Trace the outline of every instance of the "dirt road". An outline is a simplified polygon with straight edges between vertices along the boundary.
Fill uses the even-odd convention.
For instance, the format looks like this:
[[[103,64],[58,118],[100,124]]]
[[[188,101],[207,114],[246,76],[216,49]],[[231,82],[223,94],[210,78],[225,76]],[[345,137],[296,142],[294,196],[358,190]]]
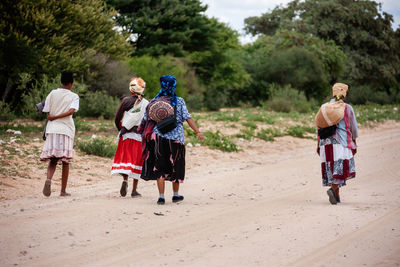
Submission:
[[[284,137],[273,143],[254,144],[246,151],[234,154],[223,153],[200,148],[188,150],[187,179],[180,190],[185,197],[184,203],[172,204],[170,187],[166,191],[167,202],[165,206],[156,206],[157,190],[154,182],[140,182],[139,189],[143,197],[136,199],[119,197],[120,178],[105,175],[112,162],[108,160],[100,167],[91,171],[106,178],[84,185],[70,188],[71,198],[58,198],[56,190],[49,199],[41,195],[41,185],[33,188],[38,192],[13,200],[0,201],[0,266],[233,266],[400,266],[400,123],[389,122],[373,129],[363,129],[358,140],[359,148],[356,157],[357,177],[341,190],[342,204],[330,205],[320,179],[320,163],[315,151],[316,141]]]

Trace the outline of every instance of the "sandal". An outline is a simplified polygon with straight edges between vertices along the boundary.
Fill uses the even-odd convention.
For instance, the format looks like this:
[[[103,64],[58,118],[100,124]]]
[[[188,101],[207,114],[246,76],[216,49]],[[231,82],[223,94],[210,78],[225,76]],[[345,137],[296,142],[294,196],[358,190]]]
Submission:
[[[331,188],[327,190],[327,193],[329,197],[329,201],[332,205],[336,205],[338,202],[335,194],[333,189]]]
[[[43,190],[43,195],[47,197],[49,197],[51,194],[51,179],[46,179]]]
[[[124,197],[126,196],[127,192],[128,185],[127,181],[124,180],[122,183],[120,191],[121,196]]]
[[[71,194],[66,192],[61,192],[60,195],[62,197],[71,196]]]

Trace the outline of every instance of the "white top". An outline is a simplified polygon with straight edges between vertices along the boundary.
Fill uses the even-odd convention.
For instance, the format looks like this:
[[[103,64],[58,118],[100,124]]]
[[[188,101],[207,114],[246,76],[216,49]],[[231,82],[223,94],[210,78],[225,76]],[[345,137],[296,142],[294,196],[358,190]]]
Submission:
[[[68,89],[58,88],[59,89],[52,90],[45,100],[45,105],[42,112],[48,112],[50,115],[55,116],[67,112],[72,108],[75,109],[75,113],[79,108],[79,96],[75,93]],[[73,139],[75,135],[75,126],[71,115],[66,117],[50,121],[48,121],[46,128],[46,134],[50,133],[63,134],[68,136]]]
[[[139,104],[135,104],[133,108],[131,109],[136,110],[139,108],[140,108],[140,113],[141,119],[143,119],[146,108],[149,103],[149,101],[143,98]],[[122,136],[124,141],[126,138],[132,139],[140,142],[142,141],[142,137],[141,134],[136,133],[132,132],[127,132]],[[135,125],[138,126],[139,126],[141,122],[141,120]]]

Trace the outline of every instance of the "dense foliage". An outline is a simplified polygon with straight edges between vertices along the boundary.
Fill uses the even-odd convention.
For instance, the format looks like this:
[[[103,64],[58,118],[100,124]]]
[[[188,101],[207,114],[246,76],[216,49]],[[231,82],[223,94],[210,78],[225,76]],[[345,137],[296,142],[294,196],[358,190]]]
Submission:
[[[10,120],[21,115],[41,119],[42,115],[36,113],[34,104],[40,101],[53,89],[59,86],[59,75],[62,70],[71,70],[75,72],[76,82],[74,89],[81,97],[81,108],[78,116],[112,118],[122,96],[128,95],[129,80],[134,76],[141,76],[147,83],[146,98],[151,99],[159,90],[159,77],[165,74],[175,75],[178,81],[177,94],[184,97],[190,110],[216,110],[228,106],[266,105],[285,112],[307,112],[328,96],[332,84],[338,81],[350,84],[349,98],[352,103],[373,103],[386,104],[400,102],[400,29],[394,30],[392,26],[392,15],[382,12],[380,4],[374,1],[336,0],[293,0],[285,6],[278,6],[259,17],[250,17],[245,20],[247,32],[258,37],[252,44],[240,45],[238,32],[214,18],[207,17],[204,13],[208,7],[199,0],[35,0],[2,0],[0,7],[0,120]]]
[[[76,71],[78,77],[83,75],[89,70],[88,61],[98,53],[102,53],[114,59],[122,59],[127,55],[128,47],[123,36],[115,30],[112,18],[117,13],[105,9],[105,5],[102,0],[79,0],[75,1],[63,0],[22,0],[18,1],[10,0],[0,1],[0,86],[2,90],[1,99],[19,103],[18,102],[22,92],[30,89],[28,83],[26,88],[17,89],[21,82],[20,75],[27,72],[33,80],[40,80],[44,74],[53,77],[65,69]]]
[[[293,0],[285,7],[279,6],[259,17],[250,17],[245,20],[247,33],[260,34],[271,36],[284,29],[318,37],[325,40],[330,40],[343,49],[347,57],[346,72],[341,78],[353,85],[365,85],[381,91],[385,91],[389,94],[395,91],[398,95],[400,79],[400,30],[394,31],[392,27],[393,17],[389,14],[381,11],[381,4],[371,1],[337,0],[307,0],[303,1]]]

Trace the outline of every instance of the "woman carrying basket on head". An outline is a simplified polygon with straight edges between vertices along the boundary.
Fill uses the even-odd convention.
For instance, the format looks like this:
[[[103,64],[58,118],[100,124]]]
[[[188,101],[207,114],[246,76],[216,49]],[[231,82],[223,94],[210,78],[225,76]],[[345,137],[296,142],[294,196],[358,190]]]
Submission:
[[[335,204],[340,203],[339,187],[346,185],[347,180],[356,177],[354,156],[357,151],[356,139],[358,135],[357,121],[352,107],[344,102],[348,89],[348,85],[341,83],[335,83],[332,89],[334,98],[328,103],[323,104],[316,116],[316,123],[318,130],[318,141],[317,152],[320,156],[321,160],[322,180],[324,186],[331,186],[327,192],[331,204]]]
[[[170,75],[165,75],[160,78],[161,90],[150,102],[146,110],[145,116],[139,129],[143,136],[142,143],[144,147],[143,152],[144,162],[141,177],[145,180],[157,180],[157,184],[159,192],[159,196],[157,204],[161,205],[165,204],[165,199],[164,195],[165,187],[165,180],[172,181],[173,194],[172,201],[177,202],[181,201],[185,198],[179,194],[179,185],[183,182],[185,175],[185,146],[183,124],[185,120],[196,133],[197,137],[203,141],[203,136],[196,126],[194,121],[188,111],[184,99],[175,95],[175,90],[177,82],[174,76]]]
[[[120,191],[121,196],[126,197],[128,186],[128,177],[133,178],[132,197],[138,197],[142,195],[137,192],[137,186],[140,176],[143,162],[142,157],[142,149],[141,145],[142,137],[137,131],[139,125],[143,118],[147,106],[149,102],[143,98],[143,94],[145,87],[145,82],[140,78],[132,78],[129,86],[130,94],[132,95],[123,99],[117,111],[115,119],[115,125],[119,131],[118,140],[118,146],[115,154],[114,161],[112,166],[111,175],[121,175],[123,179]]]

